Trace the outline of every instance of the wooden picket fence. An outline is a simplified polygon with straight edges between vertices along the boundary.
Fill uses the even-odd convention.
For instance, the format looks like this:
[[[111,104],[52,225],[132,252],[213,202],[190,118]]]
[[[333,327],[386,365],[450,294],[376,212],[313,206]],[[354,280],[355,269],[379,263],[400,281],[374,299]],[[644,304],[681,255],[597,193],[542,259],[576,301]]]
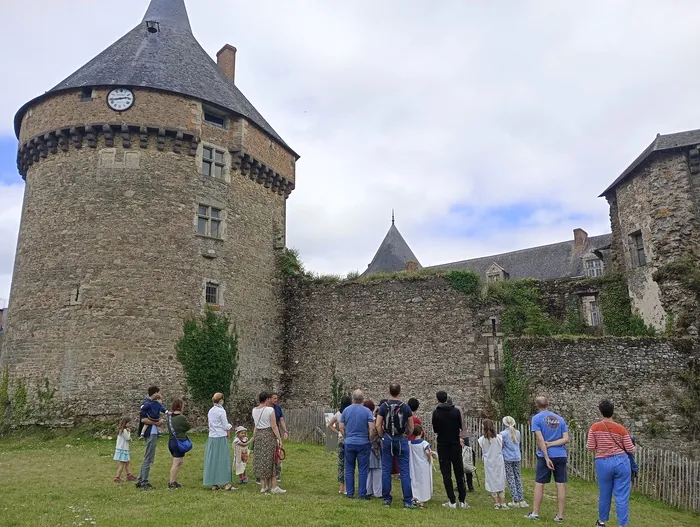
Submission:
[[[700,461],[695,461],[671,451],[637,447],[636,458],[641,471],[635,482],[633,490],[643,495],[653,498],[680,509],[685,509],[700,513]],[[285,411],[285,418],[292,440],[317,444],[327,444],[329,439],[334,443],[327,428],[323,410],[308,408]],[[570,476],[594,483],[595,477],[594,454],[586,449],[586,431],[571,430],[568,448],[568,469]],[[521,434],[522,464],[524,468],[534,469],[536,464],[536,441],[528,424],[522,424],[517,427]],[[476,440],[481,430],[481,419],[465,417],[465,426],[469,433],[478,456],[478,447]],[[426,439],[432,443],[435,439],[430,420],[426,418],[423,424],[426,433]]]

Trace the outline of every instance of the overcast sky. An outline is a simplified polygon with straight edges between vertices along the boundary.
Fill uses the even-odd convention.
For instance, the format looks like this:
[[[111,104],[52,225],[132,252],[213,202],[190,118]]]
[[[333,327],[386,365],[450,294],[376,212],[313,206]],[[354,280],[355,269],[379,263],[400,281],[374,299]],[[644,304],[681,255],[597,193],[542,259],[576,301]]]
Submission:
[[[700,2],[690,1],[468,1],[464,0],[300,1],[189,0],[187,4],[196,38],[213,57],[225,42],[238,47],[237,85],[279,133],[299,154],[296,189],[288,201],[288,245],[298,248],[307,266],[318,272],[345,273],[366,268],[389,227],[392,207],[400,230],[424,266],[572,239],[572,228],[581,227],[592,235],[610,231],[606,202],[597,197],[657,135],[700,127],[699,93],[700,65]],[[0,0],[0,63],[5,81],[0,87],[0,300],[8,297],[24,186],[15,166],[16,143],[12,126],[14,113],[25,102],[55,85],[139,23],[148,5],[148,0],[92,1]]]

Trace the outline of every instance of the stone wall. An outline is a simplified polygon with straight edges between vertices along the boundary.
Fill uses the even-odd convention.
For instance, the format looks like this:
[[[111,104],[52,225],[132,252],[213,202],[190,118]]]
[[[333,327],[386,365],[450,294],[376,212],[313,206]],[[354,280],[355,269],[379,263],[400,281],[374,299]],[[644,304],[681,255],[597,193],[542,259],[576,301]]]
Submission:
[[[388,396],[389,382],[400,382],[405,398],[414,396],[428,405],[434,404],[436,391],[446,389],[456,403],[467,406],[477,414],[487,406],[485,395],[485,377],[489,376],[489,338],[490,314],[487,309],[481,309],[466,295],[456,291],[443,278],[328,284],[293,280],[288,283],[283,392],[288,407],[328,406],[331,400],[331,380],[335,367],[336,375],[350,388],[360,388],[375,401]]]
[[[634,172],[633,176],[618,185],[613,194],[609,195],[613,241],[616,267],[625,273],[628,279],[630,294],[633,305],[646,321],[658,330],[664,330],[668,313],[673,313],[677,317],[682,313],[696,310],[696,298],[683,289],[678,282],[670,281],[660,287],[653,279],[653,272],[666,264],[677,260],[687,252],[698,250],[700,233],[697,215],[697,204],[693,180],[699,175],[691,176],[688,163],[688,151],[677,151],[658,153]],[[642,266],[636,266],[630,235],[638,231],[642,233],[647,264]]]
[[[688,451],[700,447],[698,443],[688,443],[677,433],[685,421],[676,411],[677,394],[684,392],[679,377],[680,372],[687,371],[690,360],[700,360],[700,346],[698,342],[686,339],[594,338],[575,338],[530,339],[523,338],[509,340],[509,348],[515,360],[520,362],[534,392],[548,396],[554,409],[579,428],[586,428],[599,417],[597,406],[601,399],[610,398],[616,405],[616,416],[632,432],[647,444]]]

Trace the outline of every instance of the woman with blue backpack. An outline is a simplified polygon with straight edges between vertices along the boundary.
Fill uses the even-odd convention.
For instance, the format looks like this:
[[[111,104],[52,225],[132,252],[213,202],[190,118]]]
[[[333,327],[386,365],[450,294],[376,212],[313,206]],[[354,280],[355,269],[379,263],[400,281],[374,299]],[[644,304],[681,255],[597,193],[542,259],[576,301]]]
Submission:
[[[177,398],[172,401],[171,413],[168,417],[168,427],[170,434],[168,446],[173,459],[168,486],[170,489],[182,487],[177,481],[177,475],[183,463],[185,455],[192,448],[192,444],[186,433],[192,428],[186,417],[182,413],[184,406],[183,399]]]

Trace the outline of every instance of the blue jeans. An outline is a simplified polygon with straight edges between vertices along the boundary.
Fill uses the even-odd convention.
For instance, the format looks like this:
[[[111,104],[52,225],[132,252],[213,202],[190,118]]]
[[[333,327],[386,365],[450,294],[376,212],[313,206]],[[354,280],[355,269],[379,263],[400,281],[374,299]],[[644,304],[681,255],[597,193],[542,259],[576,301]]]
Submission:
[[[361,445],[345,444],[345,479],[347,496],[351,498],[354,496],[355,484],[355,462],[357,461],[359,471],[358,492],[360,499],[364,499],[367,494],[367,482],[369,467],[369,458],[371,451],[371,446],[369,442]]]
[[[615,497],[617,518],[619,526],[623,527],[629,525],[629,503],[631,488],[631,471],[629,459],[626,454],[620,454],[611,457],[595,459],[595,463],[599,489],[598,519],[603,522],[608,521],[610,512],[612,495]]]
[[[392,484],[391,475],[394,457],[398,460],[404,503],[409,505],[413,500],[410,475],[409,450],[409,446],[407,437],[397,437],[393,440],[386,433],[382,442],[382,484],[383,498],[385,502],[391,503],[392,499],[391,492]]]

